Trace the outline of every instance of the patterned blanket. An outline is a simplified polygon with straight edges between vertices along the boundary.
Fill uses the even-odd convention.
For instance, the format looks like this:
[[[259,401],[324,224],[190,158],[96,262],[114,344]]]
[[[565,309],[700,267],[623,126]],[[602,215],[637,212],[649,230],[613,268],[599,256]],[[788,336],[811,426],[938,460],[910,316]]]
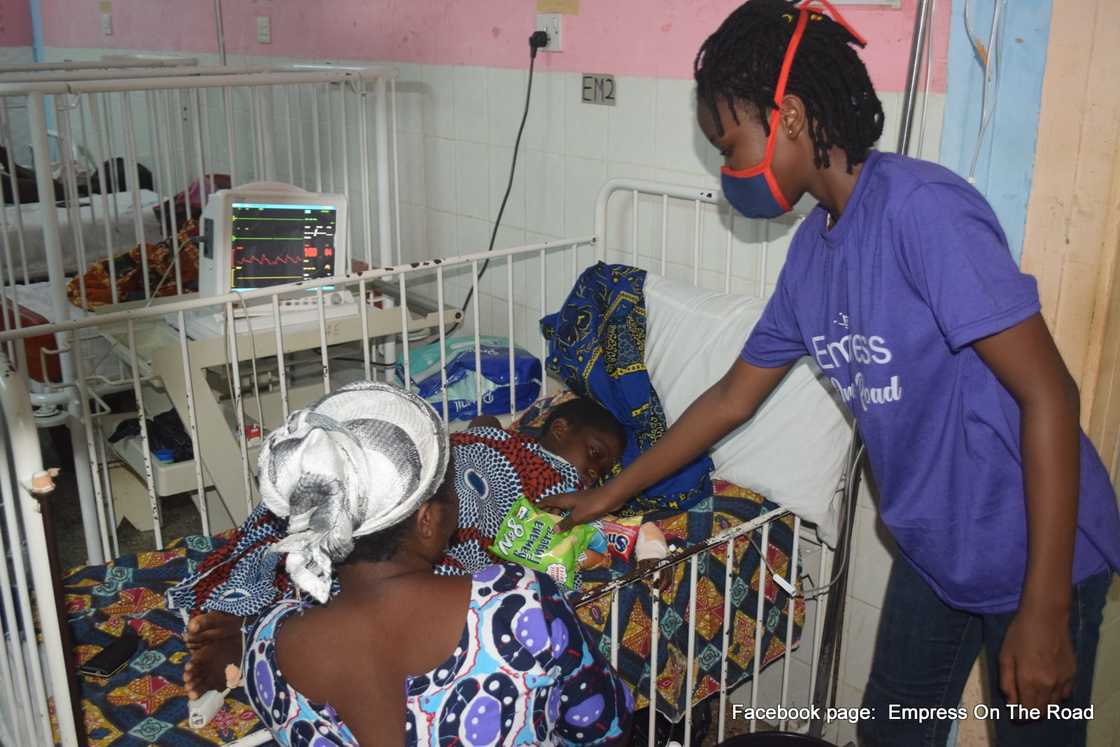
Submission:
[[[684,547],[696,545],[728,529],[778,507],[758,494],[724,481],[714,481],[711,494],[684,513],[665,510],[651,513],[671,544]],[[682,719],[686,708],[684,664],[687,658],[690,581],[689,563],[676,565],[671,588],[661,596],[658,654],[658,711],[674,721]],[[726,572],[726,549],[722,545],[703,555],[698,563],[697,636],[695,647],[698,669],[694,674],[693,706],[719,691],[723,627],[723,613]],[[735,543],[735,572],[732,584],[732,639],[727,680],[729,689],[750,678],[753,665],[758,587],[760,533],[755,533],[753,545],[741,537]],[[647,586],[631,585],[619,592],[619,635],[622,645],[618,659],[619,673],[635,690],[638,709],[648,706],[652,600]],[[762,638],[763,666],[784,654],[789,596],[768,578],[766,589],[766,616]],[[793,534],[793,517],[787,516],[771,525],[768,554],[769,567],[784,577],[788,576]],[[579,609],[579,616],[595,634],[603,655],[610,657],[610,596]],[[540,400],[513,425],[518,431],[538,436],[550,409],[576,396],[568,392]],[[582,571],[582,593],[633,570],[628,562],[612,557],[612,568]],[[798,598],[794,607],[794,647],[799,643],[805,615],[804,600]]]
[[[702,555],[698,563],[694,688],[690,698],[685,689],[689,630],[690,562],[675,565],[671,588],[660,596],[658,658],[658,711],[673,721],[682,719],[690,701],[693,706],[719,692],[722,656],[724,608],[727,554],[723,544]],[[758,601],[761,530],[735,542],[733,579],[731,585],[732,619],[727,681],[729,689],[751,678],[755,646],[755,613]],[[656,521],[672,545],[691,546],[777,507],[758,495],[724,481],[714,482],[715,493],[686,512]],[[619,591],[619,673],[634,690],[639,710],[649,705],[652,596],[646,584],[630,584]],[[761,650],[763,666],[783,656],[790,597],[767,576]],[[768,549],[768,566],[786,578],[793,538],[793,517],[789,516],[771,524]],[[580,619],[592,630],[605,657],[610,655],[610,595],[578,609]],[[584,592],[632,569],[616,557],[613,568],[583,572]],[[805,614],[804,600],[798,599],[794,605],[794,648],[800,640]]]
[[[122,633],[127,625],[140,636],[140,645],[128,666],[106,680],[81,678],[85,725],[91,747],[138,747],[151,744],[179,747],[227,744],[258,729],[258,721],[239,688],[233,692],[212,722],[203,731],[190,730],[186,695],[181,678],[188,654],[182,640],[183,624],[180,614],[165,607],[165,591],[195,568],[211,551],[225,544],[228,538],[194,536],[171,542],[165,551],[123,556],[107,565],[76,568],[64,580],[65,603],[75,645],[74,657],[81,665]]]
[[[644,297],[645,271],[623,265],[609,265],[599,262],[581,275],[560,311],[541,319],[541,330],[548,343],[547,369],[576,393],[593,398],[612,413],[625,427],[628,435],[620,466],[624,468],[660,439],[667,427],[664,411],[650,380],[644,360],[646,335]],[[704,455],[673,475],[652,486],[627,505],[637,511],[669,508],[684,510],[711,495],[711,459]]]

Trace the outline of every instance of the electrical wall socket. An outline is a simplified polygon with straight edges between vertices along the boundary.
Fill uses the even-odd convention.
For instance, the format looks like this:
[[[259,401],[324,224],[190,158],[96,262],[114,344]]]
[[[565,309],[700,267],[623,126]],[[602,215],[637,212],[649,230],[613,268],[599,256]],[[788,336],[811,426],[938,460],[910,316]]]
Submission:
[[[101,12],[101,31],[104,36],[111,36],[113,32],[112,27],[112,14],[109,12]]]
[[[258,43],[265,44],[271,43],[271,39],[270,16],[256,16],[257,26],[257,39]]]
[[[559,52],[563,50],[562,22],[563,16],[558,13],[537,13],[535,30],[540,31],[545,31],[549,37],[549,44],[541,49],[547,52]]]

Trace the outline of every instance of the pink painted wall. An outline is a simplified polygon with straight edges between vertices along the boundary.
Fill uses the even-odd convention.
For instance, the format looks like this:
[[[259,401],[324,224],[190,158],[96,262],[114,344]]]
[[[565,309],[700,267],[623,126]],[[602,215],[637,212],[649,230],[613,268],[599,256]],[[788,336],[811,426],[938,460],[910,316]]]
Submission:
[[[0,0],[0,47],[32,46],[32,27],[29,0]]]
[[[227,53],[319,59],[375,60],[430,64],[465,64],[496,67],[523,67],[527,61],[527,38],[533,27],[536,1],[530,0],[226,0],[224,11]],[[540,57],[538,69],[571,72],[601,72],[633,76],[689,78],[695,50],[741,0],[583,0],[581,15],[565,18],[565,52]],[[113,0],[113,36],[101,36],[96,1],[41,0],[47,47],[140,49],[203,53],[217,52],[211,0]],[[877,86],[884,91],[902,91],[917,0],[902,0],[901,9],[846,7],[841,12],[871,41],[864,55]],[[944,91],[950,3],[941,3],[935,29],[936,59],[934,89]],[[255,16],[271,16],[272,44],[257,44]]]

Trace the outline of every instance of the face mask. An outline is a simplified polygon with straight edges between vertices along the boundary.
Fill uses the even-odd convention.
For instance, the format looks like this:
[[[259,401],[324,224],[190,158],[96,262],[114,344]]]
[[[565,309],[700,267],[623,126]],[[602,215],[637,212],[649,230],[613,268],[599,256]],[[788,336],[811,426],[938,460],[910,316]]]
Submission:
[[[736,210],[747,218],[758,219],[774,219],[790,211],[792,206],[782,192],[772,168],[774,153],[776,147],[781,107],[794,57],[811,16],[817,21],[822,17],[811,10],[811,6],[818,2],[823,5],[836,21],[853,35],[862,44],[866,43],[862,37],[851,28],[826,0],[807,0],[799,8],[796,27],[784,57],[774,97],[775,106],[770,117],[768,138],[763,162],[751,168],[737,171],[725,165],[721,170],[722,191],[725,197]],[[787,21],[793,22],[793,14],[786,14]]]

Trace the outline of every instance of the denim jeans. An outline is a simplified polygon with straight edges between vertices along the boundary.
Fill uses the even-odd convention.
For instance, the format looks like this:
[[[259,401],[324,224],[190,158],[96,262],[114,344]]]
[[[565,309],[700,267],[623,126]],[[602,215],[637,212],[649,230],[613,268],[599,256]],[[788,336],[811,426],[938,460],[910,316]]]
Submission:
[[[1087,722],[1079,719],[1045,718],[1035,720],[1011,719],[1007,701],[999,686],[998,654],[1014,614],[974,614],[948,607],[904,559],[897,559],[890,575],[870,676],[863,703],[875,716],[859,724],[859,747],[944,747],[954,718],[901,719],[903,707],[959,709],[963,689],[974,662],[982,648],[986,649],[990,708],[999,712],[999,719],[991,718],[1000,747],[1073,747],[1085,745]],[[1078,663],[1072,696],[1062,706],[1083,707],[1090,705],[1093,671],[1104,604],[1112,573],[1105,570],[1074,586],[1070,614],[1070,633]],[[977,717],[969,711],[967,718]]]

